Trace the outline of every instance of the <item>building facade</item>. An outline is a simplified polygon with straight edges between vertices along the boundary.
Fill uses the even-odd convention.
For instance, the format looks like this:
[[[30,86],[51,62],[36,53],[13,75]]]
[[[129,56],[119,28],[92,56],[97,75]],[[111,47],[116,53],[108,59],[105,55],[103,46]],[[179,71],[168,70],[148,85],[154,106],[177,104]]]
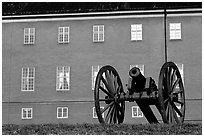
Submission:
[[[138,66],[146,77],[151,76],[158,84],[158,79],[160,70],[165,61],[164,10],[148,10],[142,11],[107,12],[69,14],[3,16],[2,21],[2,120],[3,124],[11,123],[15,124],[62,123],[72,124],[77,123],[99,123],[95,112],[93,96],[94,81],[98,71],[101,66],[109,64],[116,68],[120,76],[125,89],[125,85],[128,79],[128,72],[132,66]],[[186,101],[186,112],[185,121],[202,122],[202,13],[202,9],[181,9],[179,10],[167,10],[166,35],[168,61],[172,61],[176,63],[180,71],[184,81]],[[146,123],[147,121],[135,102],[126,102],[125,118],[124,123]],[[153,109],[158,119],[161,120],[161,117],[156,109]]]

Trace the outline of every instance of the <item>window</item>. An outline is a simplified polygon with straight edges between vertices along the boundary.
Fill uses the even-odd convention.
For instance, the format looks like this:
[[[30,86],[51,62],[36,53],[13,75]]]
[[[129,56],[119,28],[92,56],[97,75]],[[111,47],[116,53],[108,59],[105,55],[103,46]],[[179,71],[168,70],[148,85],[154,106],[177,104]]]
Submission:
[[[132,118],[144,117],[143,116],[143,114],[139,107],[140,106],[132,106]]]
[[[144,65],[140,64],[138,65],[130,65],[130,69],[133,69],[131,68],[135,67],[139,68],[141,73],[142,73],[143,76],[144,74]]]
[[[22,108],[22,119],[32,119],[32,108]]]
[[[24,44],[34,44],[35,42],[35,28],[24,28]]]
[[[177,66],[181,75],[182,81],[184,86],[184,67],[182,63],[176,63]],[[175,88],[178,88],[178,84],[177,87]]]
[[[61,67],[57,67],[57,75],[56,86],[56,90],[61,91],[65,91],[70,89],[70,67],[68,66],[59,66]]]
[[[57,118],[68,118],[68,107],[57,107]]]
[[[97,26],[93,26],[93,42],[103,42],[104,40],[104,25],[95,25]]]
[[[69,27],[59,27],[58,30],[58,43],[69,43]]]
[[[181,23],[170,23],[170,40],[182,39],[181,38]]]
[[[21,91],[34,91],[35,77],[35,68],[33,67],[25,67],[27,68],[22,68],[22,74],[21,87]]]
[[[142,40],[142,24],[132,24],[131,27],[131,41],[137,41]]]
[[[95,107],[93,107],[93,118],[99,118],[97,116]],[[104,109],[104,107],[99,107],[102,109],[100,110]],[[103,119],[104,117],[104,112],[102,115]]]
[[[102,66],[92,66],[92,90],[94,90],[95,86],[95,81],[98,73],[101,67]]]

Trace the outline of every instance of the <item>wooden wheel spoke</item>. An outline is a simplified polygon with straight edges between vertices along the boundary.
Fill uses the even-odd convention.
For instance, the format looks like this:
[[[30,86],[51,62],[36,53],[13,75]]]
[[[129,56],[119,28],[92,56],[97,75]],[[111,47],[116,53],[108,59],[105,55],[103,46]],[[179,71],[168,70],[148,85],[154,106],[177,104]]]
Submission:
[[[122,86],[118,86],[117,91],[117,93],[120,93],[121,87]]]
[[[113,98],[114,98],[114,96],[102,87],[100,86],[99,85],[99,89],[101,89],[104,93]]]
[[[172,84],[173,83],[176,70],[177,69],[173,69],[173,72],[171,76],[171,86]]]
[[[117,81],[118,83],[117,79],[118,77],[116,75],[114,83],[115,91],[118,93],[117,91],[118,87],[118,85]]]
[[[183,117],[183,115],[173,102],[171,102],[171,105],[176,112],[177,112],[180,117]]]
[[[107,80],[109,88],[109,90],[113,95],[114,93],[113,81],[110,74],[108,70],[106,71],[105,72],[106,80]]]
[[[182,102],[177,100],[173,101],[180,104],[183,106],[185,104]]]
[[[109,98],[105,99],[100,99],[97,101],[113,101],[115,99],[113,98]]]
[[[111,92],[111,88],[103,77],[101,77],[101,79],[105,86],[109,92],[107,93],[109,93],[113,96],[114,95],[110,93],[113,93]]]
[[[175,111],[173,109],[173,115],[175,120],[177,124],[180,124],[180,122]]]
[[[119,112],[119,111],[118,109],[116,115],[117,113],[117,117],[118,123],[122,123],[120,121],[121,116]]]
[[[108,121],[110,118],[113,107],[112,105],[109,109],[107,114],[105,118],[105,122],[108,123]]]
[[[112,109],[110,116],[111,114],[110,119],[110,124],[111,124],[115,115],[114,116],[115,110],[115,106],[113,106],[113,111]]]
[[[118,115],[117,114],[118,110],[116,108],[115,106],[115,108],[114,111],[115,109],[114,114],[114,119],[113,117],[114,123],[118,123],[117,122]]]
[[[101,114],[105,112],[114,102],[111,102],[111,103],[105,106],[105,107],[101,112]]]
[[[168,120],[169,118],[169,101],[166,108],[166,116]]]
[[[174,83],[172,87],[171,92],[173,92],[180,80],[180,78],[178,78]]]
[[[173,114],[172,110],[173,112],[172,107],[169,103],[169,113],[170,111],[169,116],[170,117],[169,122],[173,123],[171,122],[173,122],[172,116],[173,118]]]
[[[166,98],[164,101],[164,104],[166,104],[169,99],[170,98]]]
[[[170,68],[168,66],[166,73],[167,73],[166,76],[167,84],[166,82],[167,86],[168,91],[170,91],[170,75],[169,70]]]
[[[179,94],[183,92],[182,90],[178,90],[180,91],[176,91],[173,93],[178,94]]]

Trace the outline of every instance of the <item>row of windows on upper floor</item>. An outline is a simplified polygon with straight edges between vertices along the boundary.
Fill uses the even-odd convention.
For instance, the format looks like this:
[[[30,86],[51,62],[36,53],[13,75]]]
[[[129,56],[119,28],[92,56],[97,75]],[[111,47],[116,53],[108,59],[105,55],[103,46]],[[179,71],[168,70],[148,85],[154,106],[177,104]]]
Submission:
[[[131,41],[142,41],[143,37],[143,33],[142,28],[143,28],[142,24],[132,24],[131,27]],[[58,30],[58,43],[69,43],[70,41],[70,27],[66,26],[62,27],[59,27]],[[170,40],[181,39],[181,23],[170,23],[169,26],[169,32]],[[93,28],[93,42],[104,42],[104,34],[105,28],[104,30],[104,25],[94,25]],[[35,44],[35,28],[24,28],[24,44]]]
[[[70,90],[70,66],[59,66],[61,67],[57,67],[56,72],[56,90],[59,91],[66,91]],[[34,91],[35,83],[35,68],[33,67],[26,67],[22,68],[21,88],[21,91]],[[102,66],[92,66],[92,90],[94,90],[95,85],[95,81],[98,73],[101,67]],[[177,64],[179,70],[184,83],[184,69],[183,64]],[[143,75],[144,75],[144,66],[143,64],[139,64],[137,65],[130,65],[130,69],[134,67],[138,67]]]

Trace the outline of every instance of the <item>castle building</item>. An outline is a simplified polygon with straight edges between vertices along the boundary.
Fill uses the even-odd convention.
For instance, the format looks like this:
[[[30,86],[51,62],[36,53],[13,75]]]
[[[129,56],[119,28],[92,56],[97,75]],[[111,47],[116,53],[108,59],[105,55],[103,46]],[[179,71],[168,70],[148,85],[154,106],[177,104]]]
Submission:
[[[120,76],[125,90],[128,79],[128,71],[134,66],[138,66],[145,77],[152,77],[158,84],[159,72],[165,61],[164,10],[158,9],[156,10],[142,10],[103,12],[56,14],[2,16],[2,123],[5,124],[11,123],[15,124],[64,123],[70,124],[79,123],[98,123],[97,115],[95,111],[93,94],[95,79],[100,67],[108,64],[114,67],[118,72]],[[188,9],[167,9],[166,32],[167,60],[175,62],[179,69],[183,79],[185,89],[186,107],[186,111],[185,122],[202,122],[202,8]],[[126,102],[125,118],[124,123],[148,123],[139,108],[135,102]],[[161,117],[155,108],[156,117],[161,121]]]

